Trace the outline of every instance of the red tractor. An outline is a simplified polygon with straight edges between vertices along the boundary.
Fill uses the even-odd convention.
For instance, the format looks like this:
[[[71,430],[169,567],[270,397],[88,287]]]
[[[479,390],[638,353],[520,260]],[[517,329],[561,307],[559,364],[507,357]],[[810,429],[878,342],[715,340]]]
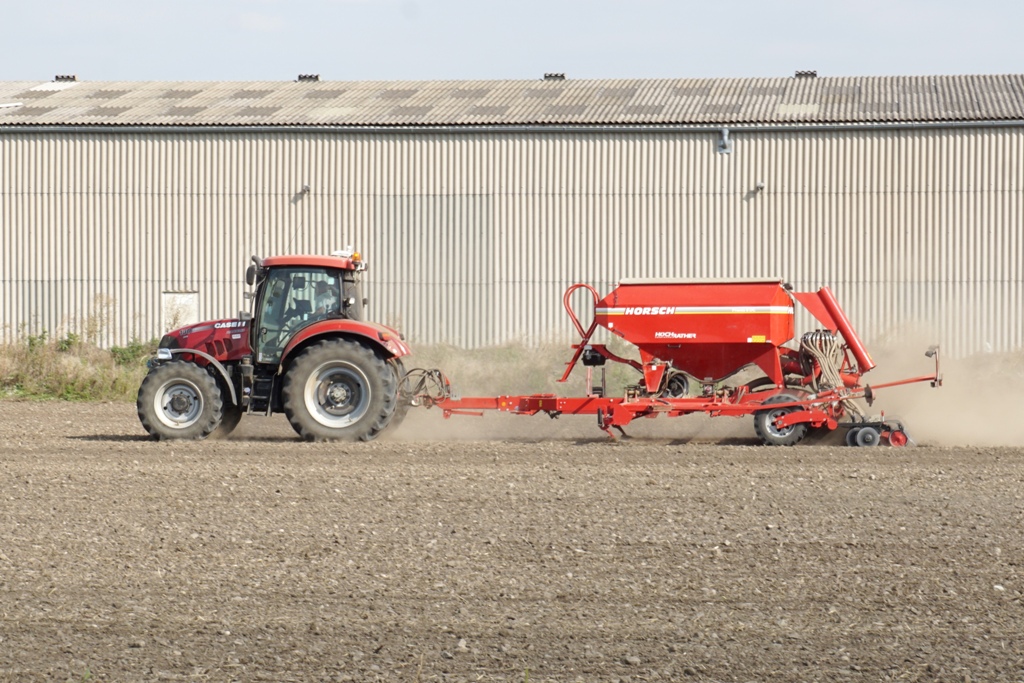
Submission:
[[[295,431],[305,440],[371,440],[401,420],[408,406],[399,406],[399,388],[404,376],[401,358],[411,352],[398,331],[380,324],[364,321],[360,274],[366,267],[359,254],[347,249],[329,256],[281,256],[263,259],[254,256],[246,274],[252,310],[239,318],[204,322],[177,329],[164,336],[138,393],[137,408],[143,427],[156,439],[200,439],[227,435],[237,426],[243,414],[269,415],[284,412]]]

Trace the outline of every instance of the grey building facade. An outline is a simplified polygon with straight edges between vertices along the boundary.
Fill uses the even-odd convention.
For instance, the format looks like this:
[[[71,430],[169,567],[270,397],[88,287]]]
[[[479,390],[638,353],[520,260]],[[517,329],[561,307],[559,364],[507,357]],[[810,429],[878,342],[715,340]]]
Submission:
[[[25,334],[79,332],[104,345],[157,336],[174,324],[235,315],[243,306],[243,272],[251,254],[326,253],[352,244],[366,256],[370,317],[400,327],[411,342],[476,347],[509,342],[570,341],[573,331],[562,310],[561,293],[574,282],[588,282],[604,292],[624,277],[785,278],[800,289],[830,284],[867,341],[924,329],[954,355],[1024,349],[1024,76],[997,76],[588,81],[430,82],[153,83],[0,82],[0,334],[5,342]]]

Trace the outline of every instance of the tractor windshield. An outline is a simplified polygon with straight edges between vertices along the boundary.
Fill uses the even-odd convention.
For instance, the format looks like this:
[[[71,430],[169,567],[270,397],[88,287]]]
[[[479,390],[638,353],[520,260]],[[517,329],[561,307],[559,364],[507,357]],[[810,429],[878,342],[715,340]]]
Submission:
[[[310,323],[330,317],[346,317],[342,297],[342,278],[340,272],[314,268],[290,267],[271,269],[262,287],[262,296],[257,300],[256,335],[257,363],[274,363],[279,361],[284,348],[296,331]]]

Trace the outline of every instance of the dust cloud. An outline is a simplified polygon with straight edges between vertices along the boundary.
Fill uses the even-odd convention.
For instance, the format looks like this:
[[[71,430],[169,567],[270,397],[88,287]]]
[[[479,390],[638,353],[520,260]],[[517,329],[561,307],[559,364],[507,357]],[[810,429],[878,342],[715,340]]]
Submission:
[[[983,354],[960,359],[940,357],[943,387],[933,389],[928,382],[879,389],[873,406],[863,406],[868,415],[902,419],[911,437],[920,445],[947,446],[1018,446],[1024,443],[1024,351],[1011,353]],[[441,368],[462,397],[549,393],[567,396],[583,395],[585,382],[583,369],[579,366],[566,383],[557,383],[572,352],[568,346],[553,345],[534,348],[522,344],[470,351],[448,347],[428,347],[407,361],[407,367]],[[389,438],[400,441],[509,440],[518,441],[572,440],[583,443],[609,440],[598,428],[595,417],[564,415],[554,421],[545,415],[520,416],[486,410],[482,416],[457,415],[445,420],[440,410],[416,408],[411,411],[404,425]],[[733,418],[693,415],[677,418],[640,419],[625,428],[632,438],[680,443],[709,443],[757,444],[750,418]],[[901,332],[867,346],[878,366],[863,378],[870,386],[934,373],[934,360],[924,356],[935,336],[919,331]],[[609,366],[609,393],[618,393],[625,384],[637,381],[633,370]],[[630,358],[636,354],[626,347],[617,351]]]
[[[943,378],[942,387],[933,389],[927,382],[879,390],[872,411],[884,410],[886,417],[898,417],[904,421],[912,438],[922,445],[953,446],[1018,446],[1024,443],[1024,351],[972,355],[965,358],[945,358],[940,348],[940,372]],[[921,333],[909,333],[871,351],[878,367],[863,378],[868,385],[928,374],[934,371],[934,361],[924,355],[929,343]]]

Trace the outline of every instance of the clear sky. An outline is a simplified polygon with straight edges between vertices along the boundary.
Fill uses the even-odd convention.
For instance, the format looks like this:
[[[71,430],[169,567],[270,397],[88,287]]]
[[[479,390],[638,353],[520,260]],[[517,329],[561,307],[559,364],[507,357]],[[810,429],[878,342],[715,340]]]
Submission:
[[[535,79],[547,72],[564,72],[568,78],[786,77],[798,70],[817,70],[819,76],[843,76],[1024,73],[1024,0],[764,0],[707,0],[700,2],[661,0],[0,0],[3,36],[0,42],[0,81],[51,80],[55,74],[75,74],[85,81],[293,80],[301,73],[319,74],[323,80],[428,80]]]

